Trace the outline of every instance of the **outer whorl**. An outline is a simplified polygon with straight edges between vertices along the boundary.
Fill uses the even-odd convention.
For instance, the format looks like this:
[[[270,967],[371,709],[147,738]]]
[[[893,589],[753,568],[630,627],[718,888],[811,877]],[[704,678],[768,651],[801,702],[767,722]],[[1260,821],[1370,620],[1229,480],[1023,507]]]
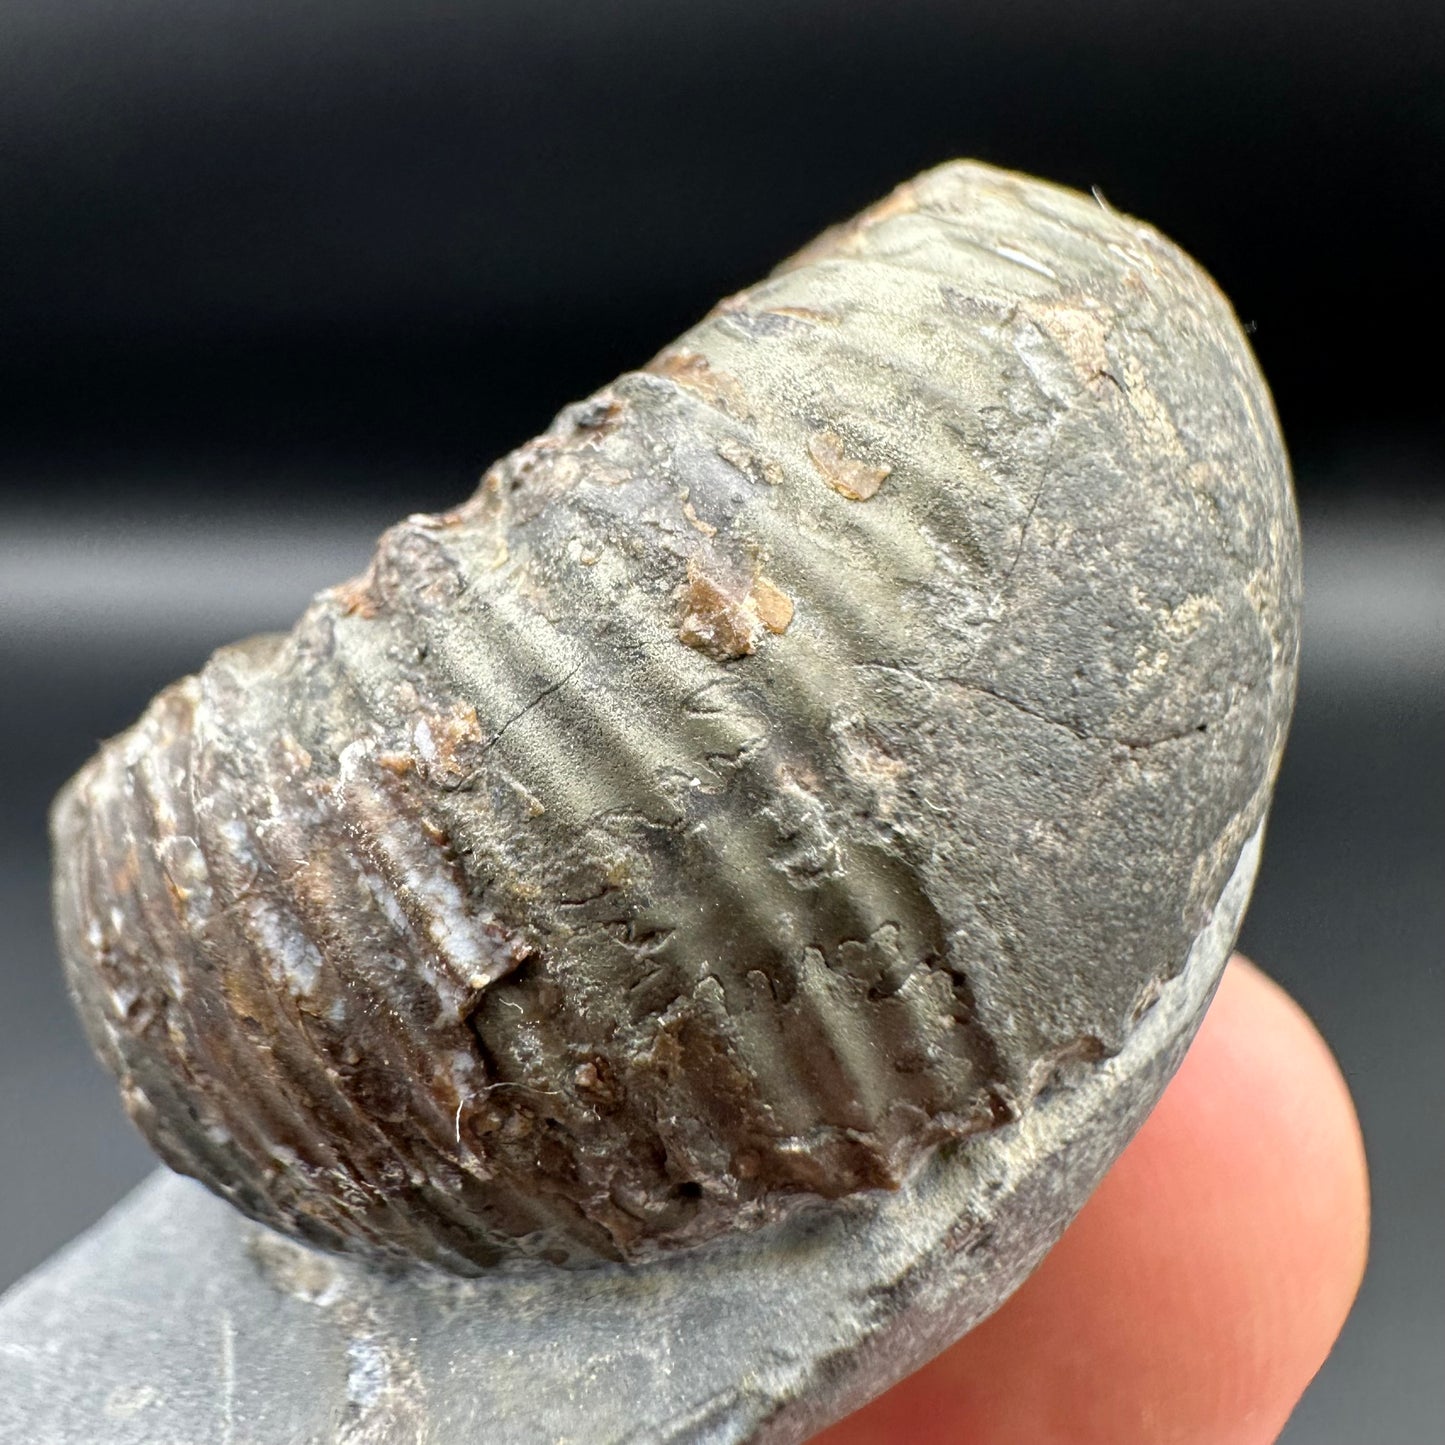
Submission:
[[[567,1263],[636,1258],[765,1221],[791,1202],[895,1185],[930,1146],[1005,1126],[1039,1094],[1113,1053],[1186,953],[1265,808],[1292,700],[1299,565],[1287,467],[1266,388],[1228,305],[1201,270],[1154,231],[1078,195],[971,163],[930,172],[720,307],[644,370],[622,377],[495,467],[455,513],[412,517],[384,534],[367,575],[320,595],[291,634],[230,647],[162,696],[69,785],[54,811],[59,932],[77,1004],[134,1117],[164,1157],[263,1222],[322,1245],[473,1270],[519,1254]]]

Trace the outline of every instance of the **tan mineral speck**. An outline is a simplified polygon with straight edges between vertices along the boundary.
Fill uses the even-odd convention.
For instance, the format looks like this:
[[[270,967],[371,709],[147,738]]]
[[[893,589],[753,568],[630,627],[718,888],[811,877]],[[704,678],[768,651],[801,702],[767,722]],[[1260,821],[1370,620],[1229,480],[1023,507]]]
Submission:
[[[791,598],[766,577],[759,577],[754,584],[749,595],[749,600],[760,621],[769,632],[780,635],[786,631],[794,616],[795,606]]]
[[[713,366],[700,352],[685,348],[664,350],[647,368],[654,373],[668,378],[738,420],[748,420],[750,412],[740,384],[734,376]]]
[[[715,446],[717,455],[753,482],[774,486],[782,485],[784,473],[780,464],[770,458],[761,455],[734,438],[726,437]]]
[[[368,620],[377,616],[378,604],[372,588],[372,577],[369,571],[332,588],[331,593],[343,615]]]
[[[859,224],[864,226],[873,225],[896,216],[909,214],[918,210],[919,206],[918,190],[915,184],[910,181],[899,184],[885,197],[861,213],[858,219]]]
[[[695,556],[688,563],[688,579],[683,593],[685,610],[677,634],[685,644],[719,660],[741,657],[755,652],[758,636],[758,616],[746,605],[746,597],[725,576],[711,575]]]
[[[1149,375],[1140,360],[1132,355],[1121,358],[1121,380],[1130,407],[1139,421],[1141,430],[1152,447],[1175,462],[1188,462],[1190,458],[1168,409],[1151,388]]]
[[[413,726],[412,740],[417,753],[435,774],[448,777],[463,773],[467,765],[467,751],[483,741],[483,734],[475,708],[469,704],[457,704],[446,712],[424,715]]]
[[[682,642],[720,660],[743,657],[755,652],[764,632],[781,636],[793,620],[795,605],[791,597],[765,576],[758,576],[747,586],[723,569],[709,569],[707,562],[697,555],[689,561],[688,580],[683,592],[685,611],[677,632]]]
[[[1084,304],[1075,305],[1053,304],[1034,307],[1029,313],[1061,348],[1085,384],[1112,381],[1107,352],[1107,341],[1112,318],[1101,315],[1098,309]]]
[[[825,482],[837,492],[852,501],[866,501],[874,497],[891,472],[889,465],[875,466],[847,456],[841,439],[833,431],[825,431],[810,437],[808,444],[809,455]]]
[[[918,188],[914,183],[903,183],[874,205],[849,221],[829,227],[776,268],[774,274],[779,275],[840,256],[856,255],[864,248],[866,232],[880,223],[918,211],[920,203]]]
[[[786,305],[767,308],[766,314],[783,316],[817,325],[835,326],[840,324],[842,318],[832,312],[810,307]]]
[[[691,502],[683,502],[682,509],[683,513],[687,520],[697,531],[710,538],[717,535],[717,528],[699,518]]]

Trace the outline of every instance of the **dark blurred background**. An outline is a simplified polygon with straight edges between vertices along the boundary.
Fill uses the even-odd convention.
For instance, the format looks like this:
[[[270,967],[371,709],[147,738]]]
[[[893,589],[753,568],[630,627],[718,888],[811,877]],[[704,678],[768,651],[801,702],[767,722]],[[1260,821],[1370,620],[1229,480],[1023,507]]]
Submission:
[[[967,154],[1101,192],[1171,234],[1211,268],[1254,333],[1295,457],[1306,538],[1308,606],[1300,711],[1245,945],[1301,998],[1330,1038],[1356,1091],[1371,1153],[1377,1206],[1372,1266],[1355,1316],[1285,1437],[1295,1445],[1431,1445],[1445,1434],[1445,1185],[1445,766],[1445,444],[1442,440],[1439,275],[1445,154],[1445,9],[1438,0],[988,0],[984,3],[579,0],[297,0],[286,6],[211,0],[5,0],[0,7],[0,962],[0,1288],[94,1219],[149,1167],[66,1009],[48,933],[43,816],[48,797],[102,737],[129,723],[155,689],[237,634],[287,624],[312,590],[360,568],[373,533],[395,516],[458,501],[493,457],[538,430],[559,407],[645,359],[717,299],[920,167]]]

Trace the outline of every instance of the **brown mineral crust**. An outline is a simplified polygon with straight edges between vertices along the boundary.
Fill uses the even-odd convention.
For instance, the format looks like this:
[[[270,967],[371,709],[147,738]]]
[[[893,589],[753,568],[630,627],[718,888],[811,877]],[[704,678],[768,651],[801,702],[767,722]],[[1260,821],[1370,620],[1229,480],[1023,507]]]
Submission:
[[[848,456],[840,439],[833,431],[824,431],[810,438],[808,445],[809,454],[827,484],[851,501],[866,501],[875,496],[892,469],[887,464],[875,466]]]
[[[795,611],[792,599],[765,576],[749,581],[694,554],[688,563],[687,583],[682,590],[684,612],[677,632],[681,641],[721,661],[750,655],[756,650],[764,632],[779,635],[787,631]]]
[[[745,395],[736,378],[714,368],[705,355],[687,348],[668,348],[650,364],[649,370],[697,394],[710,404],[720,408],[736,419],[747,420],[750,415]]]
[[[718,660],[742,657],[752,653],[757,645],[758,615],[747,608],[745,597],[725,580],[711,575],[694,559],[689,561],[688,578],[684,594],[685,611],[678,630],[679,640]]]

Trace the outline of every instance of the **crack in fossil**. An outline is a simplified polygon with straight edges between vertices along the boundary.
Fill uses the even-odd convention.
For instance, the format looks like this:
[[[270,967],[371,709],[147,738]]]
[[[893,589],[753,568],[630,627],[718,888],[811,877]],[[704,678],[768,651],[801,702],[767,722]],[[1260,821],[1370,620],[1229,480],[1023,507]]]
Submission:
[[[505,735],[508,730],[533,710],[549,696],[556,692],[581,671],[583,664],[579,663],[562,677],[545,687],[518,711],[506,720],[487,741],[483,746],[483,751],[488,751]]]
[[[961,689],[986,695],[1026,715],[1067,732],[1081,741],[1106,743],[1133,751],[1149,749],[1162,744],[1207,733],[1209,724],[1206,720],[1151,737],[1131,737],[1110,733],[1094,732],[1051,714],[986,684],[950,676],[938,679]]]
[[[1016,551],[1001,579],[994,600],[1001,597],[1023,557],[1028,537],[1040,504],[1051,479],[1056,437],[1054,427],[1050,426],[1049,441],[1040,481],[1021,525]]]

